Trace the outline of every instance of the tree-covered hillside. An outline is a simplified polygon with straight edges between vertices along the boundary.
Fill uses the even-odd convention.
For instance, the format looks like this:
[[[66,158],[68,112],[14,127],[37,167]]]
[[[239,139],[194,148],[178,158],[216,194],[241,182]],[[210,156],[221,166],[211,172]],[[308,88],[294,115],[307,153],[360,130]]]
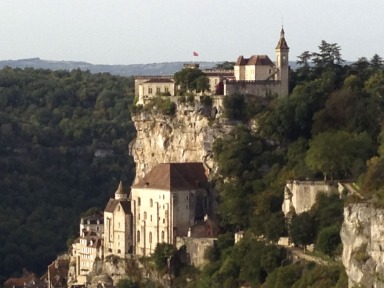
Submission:
[[[216,247],[207,256],[211,261],[198,276],[188,276],[196,279],[189,287],[276,287],[345,287],[347,278],[341,263],[336,260],[342,251],[340,229],[343,219],[343,199],[337,194],[328,196],[320,194],[315,205],[310,211],[297,215],[293,210],[287,222],[281,210],[285,182],[290,179],[315,180],[349,179],[357,182],[364,197],[380,205],[384,204],[383,155],[384,91],[384,69],[382,60],[377,54],[370,60],[362,58],[352,65],[344,65],[338,45],[322,41],[318,52],[306,52],[299,56],[300,69],[291,72],[291,94],[288,98],[260,97],[245,95],[229,95],[224,102],[226,116],[241,123],[235,130],[224,138],[215,141],[214,154],[219,166],[219,174],[216,180],[219,206],[218,211],[222,232],[229,233],[220,236]],[[336,261],[326,266],[311,264],[290,264],[285,253],[273,246],[281,236],[289,236],[293,243],[303,248],[310,243],[315,243],[315,253]],[[227,237],[240,230],[245,231],[245,238],[234,247]]]
[[[131,120],[129,107],[133,101],[133,78],[126,78],[102,74],[93,74],[76,70],[70,72],[42,70],[5,68],[0,71],[0,239],[0,283],[14,272],[20,272],[23,267],[40,274],[55,257],[57,253],[65,251],[67,239],[78,235],[79,214],[91,207],[103,209],[108,199],[114,192],[120,179],[130,185],[134,175],[134,162],[128,155],[128,144],[136,134]]]

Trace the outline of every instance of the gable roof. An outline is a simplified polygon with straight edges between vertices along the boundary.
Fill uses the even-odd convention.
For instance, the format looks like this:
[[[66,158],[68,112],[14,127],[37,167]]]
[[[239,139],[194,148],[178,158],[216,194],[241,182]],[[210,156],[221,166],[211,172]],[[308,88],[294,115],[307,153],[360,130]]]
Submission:
[[[273,66],[274,64],[267,55],[253,55],[249,58],[244,58],[243,56],[239,56],[237,61],[235,65],[238,66],[250,65],[263,66]]]
[[[196,163],[164,163],[158,164],[137,183],[132,186],[132,188],[149,188],[173,191],[174,190],[182,190],[197,189],[202,187],[207,184],[208,181],[205,168],[204,169],[203,163],[198,162]]]
[[[110,198],[108,202],[106,207],[104,211],[113,213],[116,208],[118,205],[120,203],[124,212],[127,214],[131,213],[131,208],[130,201],[125,200],[125,201],[118,200]]]

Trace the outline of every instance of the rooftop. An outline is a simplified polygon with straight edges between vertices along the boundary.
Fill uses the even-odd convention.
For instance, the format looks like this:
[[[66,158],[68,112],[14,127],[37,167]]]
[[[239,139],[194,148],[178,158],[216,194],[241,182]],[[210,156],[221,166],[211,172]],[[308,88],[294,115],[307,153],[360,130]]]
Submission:
[[[133,185],[132,188],[149,188],[165,190],[182,190],[197,189],[202,187],[207,184],[208,180],[207,178],[206,171],[202,163],[198,162],[193,163],[165,163],[157,164],[144,178],[140,179],[138,183]]]

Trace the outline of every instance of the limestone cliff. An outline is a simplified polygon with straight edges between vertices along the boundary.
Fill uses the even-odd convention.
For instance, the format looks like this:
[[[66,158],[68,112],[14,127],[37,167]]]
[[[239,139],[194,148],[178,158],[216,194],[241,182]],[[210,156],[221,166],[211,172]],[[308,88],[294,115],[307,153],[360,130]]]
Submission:
[[[355,204],[351,204],[344,209],[344,222],[341,231],[341,237],[343,245],[343,251],[342,260],[349,278],[349,287],[372,287],[379,288],[384,287],[384,213],[384,209],[377,209],[370,203],[359,203]]]
[[[136,177],[135,182],[142,177],[154,167],[157,163],[178,162],[203,162],[208,171],[215,171],[217,166],[213,158],[212,147],[213,143],[216,138],[221,137],[233,129],[233,126],[225,120],[220,118],[212,119],[212,109],[207,109],[201,106],[197,105],[178,104],[176,112],[174,116],[165,116],[155,110],[151,111],[144,111],[131,117],[138,132],[136,138],[130,145],[130,153],[133,157],[136,164]]]

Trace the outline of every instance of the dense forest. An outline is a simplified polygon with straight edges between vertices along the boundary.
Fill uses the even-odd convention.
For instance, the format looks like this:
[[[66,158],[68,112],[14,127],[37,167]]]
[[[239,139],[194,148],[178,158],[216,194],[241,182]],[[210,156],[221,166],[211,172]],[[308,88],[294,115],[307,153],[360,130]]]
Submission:
[[[134,78],[112,76],[108,74],[94,74],[78,70],[68,71],[58,71],[3,68],[0,72],[0,232],[0,283],[4,282],[5,278],[26,268],[40,275],[46,270],[47,266],[57,255],[67,249],[67,240],[78,236],[78,224],[81,213],[92,207],[102,209],[121,179],[130,186],[134,175],[134,160],[128,156],[128,144],[133,139],[135,132],[129,112],[133,100]]]

